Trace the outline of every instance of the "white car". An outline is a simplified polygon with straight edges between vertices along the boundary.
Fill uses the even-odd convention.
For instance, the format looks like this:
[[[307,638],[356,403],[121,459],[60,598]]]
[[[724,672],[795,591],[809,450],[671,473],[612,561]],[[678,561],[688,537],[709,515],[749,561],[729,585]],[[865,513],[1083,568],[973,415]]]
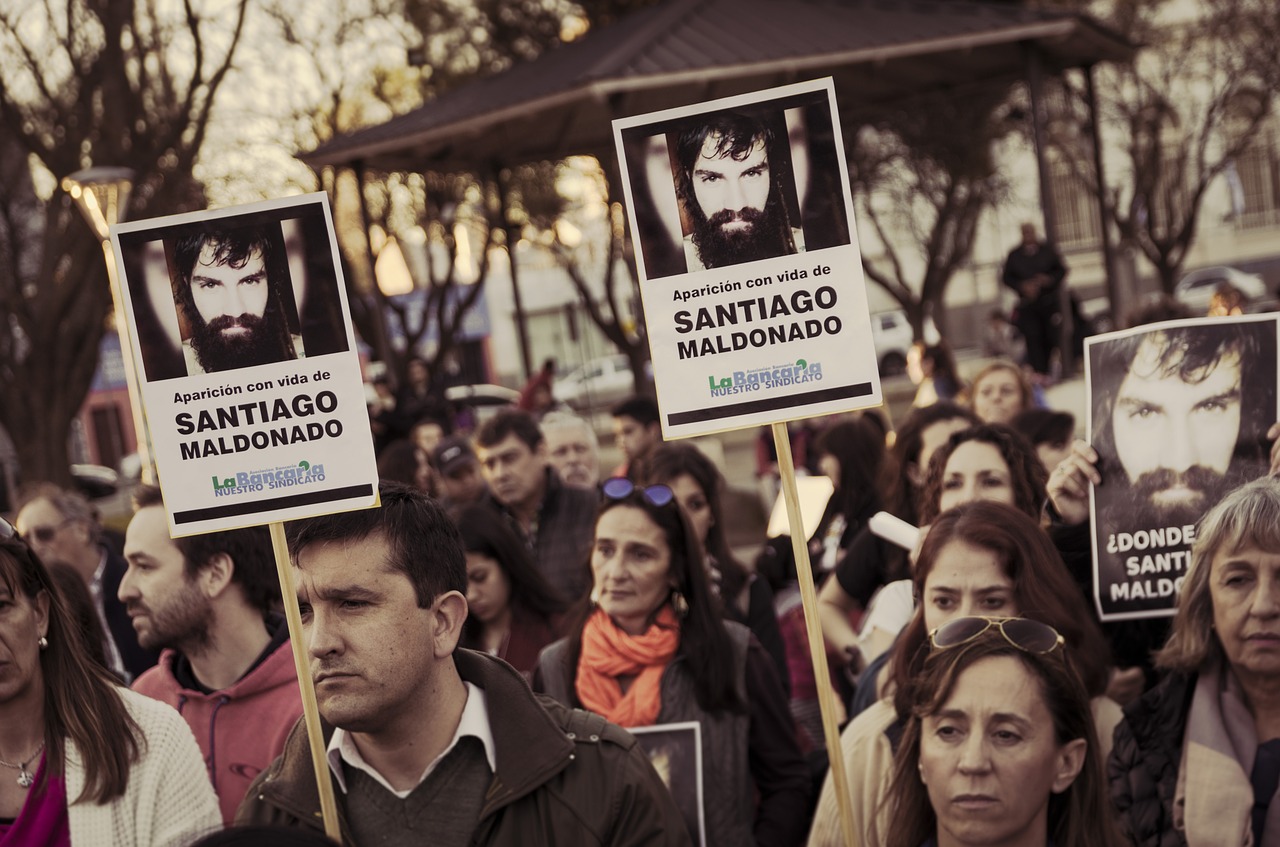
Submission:
[[[627,357],[621,353],[591,360],[568,371],[553,381],[553,393],[556,399],[579,411],[609,406],[635,394],[636,390]],[[646,363],[646,378],[652,379],[651,364]]]
[[[906,372],[907,354],[913,343],[912,330],[904,310],[892,310],[871,315],[872,338],[881,377],[897,376]],[[934,323],[931,318],[926,318],[924,333],[926,344],[937,344],[941,338]]]
[[[1175,299],[1199,315],[1207,313],[1214,292],[1221,283],[1229,283],[1243,294],[1247,303],[1253,303],[1266,298],[1267,293],[1265,283],[1260,275],[1248,273],[1226,266],[1219,266],[1200,269],[1187,274],[1176,284],[1173,294]]]

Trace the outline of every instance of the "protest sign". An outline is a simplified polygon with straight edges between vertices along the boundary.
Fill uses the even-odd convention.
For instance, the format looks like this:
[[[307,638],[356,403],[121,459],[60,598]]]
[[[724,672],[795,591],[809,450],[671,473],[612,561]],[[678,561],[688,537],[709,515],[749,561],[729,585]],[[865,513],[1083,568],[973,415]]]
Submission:
[[[671,793],[688,829],[692,843],[701,847],[706,845],[703,780],[704,773],[701,743],[701,725],[694,721],[628,728]]]
[[[1088,439],[1098,454],[1103,483],[1090,489],[1095,601],[1103,621],[1172,615],[1188,568],[1198,520],[1230,490],[1269,471],[1269,445],[1265,433],[1280,416],[1280,393],[1277,389],[1277,315],[1171,321],[1098,336],[1086,340],[1086,380],[1089,412]]]
[[[155,459],[174,537],[375,505],[377,476],[359,363],[326,195],[320,193],[210,212],[195,213],[115,225],[111,229],[125,301],[125,313],[140,376],[140,394],[151,431]]]
[[[640,285],[664,438],[683,437],[879,405],[881,390],[832,80],[824,79],[614,121],[615,136],[641,280]]]

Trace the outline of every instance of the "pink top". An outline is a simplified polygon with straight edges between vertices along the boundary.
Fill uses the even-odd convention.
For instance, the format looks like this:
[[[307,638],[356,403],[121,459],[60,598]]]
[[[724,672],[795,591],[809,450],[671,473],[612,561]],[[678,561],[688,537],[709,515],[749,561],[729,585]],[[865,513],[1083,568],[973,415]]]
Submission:
[[[50,780],[44,792],[38,794],[33,787],[16,819],[11,822],[0,822],[0,847],[71,847],[67,806],[65,777]],[[43,755],[35,777],[37,785],[43,775],[45,762]]]

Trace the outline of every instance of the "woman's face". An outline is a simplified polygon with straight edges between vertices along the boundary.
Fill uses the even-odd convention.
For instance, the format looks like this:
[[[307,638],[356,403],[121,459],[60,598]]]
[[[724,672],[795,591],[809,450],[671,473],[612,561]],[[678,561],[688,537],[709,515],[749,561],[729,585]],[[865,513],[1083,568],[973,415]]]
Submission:
[[[990,550],[957,540],[944,545],[936,557],[923,585],[923,611],[926,630],[931,632],[954,618],[969,616],[1010,617],[1019,615],[1012,581],[998,557]]]
[[[994,445],[986,442],[971,440],[958,445],[948,458],[943,471],[938,509],[940,513],[962,504],[982,500],[1015,505],[1010,470],[1001,453]]]
[[[38,639],[47,633],[49,596],[43,592],[33,601],[20,591],[15,593],[0,579],[0,704],[14,703],[30,697],[34,705],[43,699],[42,674],[39,658]]]
[[[1047,837],[1049,796],[1067,790],[1083,767],[1086,741],[1078,739],[1059,745],[1041,681],[1017,657],[1005,655],[981,659],[961,672],[949,697],[937,712],[922,719],[919,770],[938,821],[938,844],[1044,844]]]
[[[506,573],[496,560],[486,554],[468,551],[466,555],[467,590],[468,613],[483,624],[488,624],[500,618],[509,608],[511,590],[510,581]]]
[[[917,462],[908,466],[908,477],[917,488],[923,487],[929,462],[936,451],[943,446],[951,435],[970,426],[970,422],[963,418],[953,418],[938,421],[923,428],[921,432],[921,444]]]
[[[1022,409],[1022,400],[1020,383],[1017,377],[1009,369],[1001,368],[988,373],[974,388],[973,407],[976,415],[983,421],[988,423],[1009,424]]]
[[[1242,681],[1275,679],[1280,672],[1280,554],[1265,551],[1251,545],[1238,551],[1219,551],[1212,560],[1209,581],[1214,627],[1228,661]]]
[[[643,509],[632,506],[616,506],[603,513],[597,521],[591,562],[594,580],[594,589],[599,605],[623,631],[633,635],[641,634],[647,629],[652,615],[665,603],[673,587],[670,549],[663,530]]]
[[[705,544],[708,533],[714,521],[709,501],[702,487],[691,475],[686,473],[678,476],[669,483],[677,501],[686,514],[697,538]]]

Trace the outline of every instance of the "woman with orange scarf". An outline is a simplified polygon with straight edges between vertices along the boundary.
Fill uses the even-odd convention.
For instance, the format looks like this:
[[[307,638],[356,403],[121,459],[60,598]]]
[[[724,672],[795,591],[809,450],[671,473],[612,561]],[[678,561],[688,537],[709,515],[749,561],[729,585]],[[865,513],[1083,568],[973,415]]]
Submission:
[[[603,484],[604,501],[598,515],[591,558],[593,588],[590,604],[581,610],[569,637],[547,647],[540,656],[533,686],[567,704],[591,710],[627,728],[696,721],[700,725],[706,846],[723,847],[754,844],[767,847],[802,844],[807,828],[809,781],[776,667],[744,626],[725,621],[707,579],[702,548],[667,485],[636,489],[628,479],[614,477]]]

